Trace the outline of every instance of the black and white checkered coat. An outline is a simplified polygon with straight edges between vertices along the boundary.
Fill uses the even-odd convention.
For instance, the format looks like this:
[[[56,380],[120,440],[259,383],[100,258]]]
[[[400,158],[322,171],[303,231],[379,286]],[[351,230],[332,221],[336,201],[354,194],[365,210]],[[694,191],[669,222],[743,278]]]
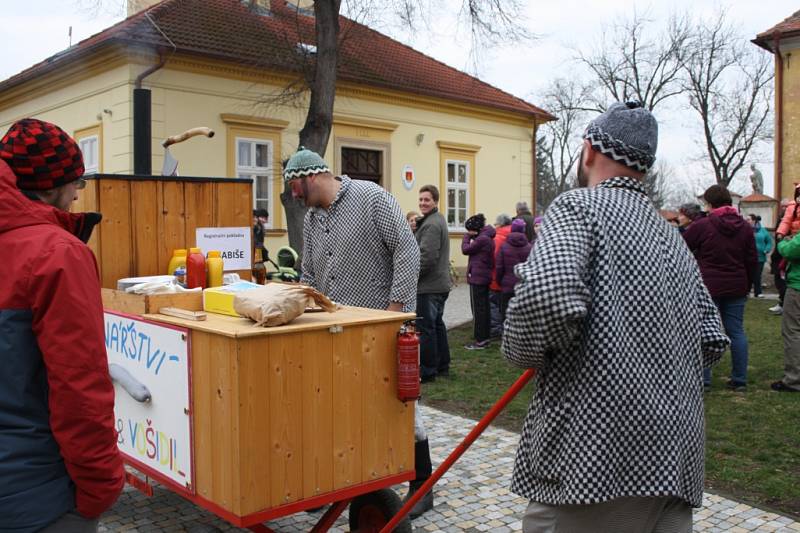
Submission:
[[[530,500],[550,504],[589,504],[626,496],[678,496],[694,506],[701,506],[704,472],[704,426],[702,368],[718,361],[727,344],[716,308],[703,283],[695,260],[677,231],[659,216],[636,179],[612,178],[594,188],[574,190],[561,195],[549,206],[541,233],[528,260],[515,268],[520,281],[508,309],[502,348],[507,359],[520,367],[537,368],[536,390],[524,424],[511,489]]]
[[[317,288],[339,304],[386,310],[390,302],[404,303],[403,311],[415,311],[417,286],[420,264],[420,254],[418,246],[397,202],[387,191],[373,183],[342,176],[340,189],[329,209],[309,208],[304,221],[304,247],[301,282]]]

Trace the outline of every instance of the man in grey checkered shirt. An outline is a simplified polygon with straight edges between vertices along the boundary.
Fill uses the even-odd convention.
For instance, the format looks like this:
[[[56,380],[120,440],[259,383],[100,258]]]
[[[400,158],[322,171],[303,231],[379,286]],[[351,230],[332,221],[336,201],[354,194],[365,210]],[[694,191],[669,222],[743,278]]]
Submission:
[[[301,282],[319,290],[336,302],[346,305],[393,311],[415,312],[420,264],[420,250],[398,203],[386,190],[371,182],[351,179],[347,176],[335,177],[319,154],[302,148],[288,160],[283,177],[288,183],[295,198],[301,198],[309,208],[304,221],[304,244]],[[432,473],[428,440],[419,410],[415,404],[415,466],[417,477],[410,483],[409,498]],[[428,492],[410,512],[413,519],[433,508],[433,492]]]
[[[658,127],[655,118],[637,103],[615,104],[588,126],[578,168],[580,188],[560,195],[548,209],[541,232],[528,261],[515,267],[519,281],[507,312],[502,352],[516,366],[537,369],[536,388],[523,428],[511,489],[531,501],[522,522],[524,532],[691,532],[693,507],[701,506],[704,474],[703,368],[717,362],[728,344],[715,306],[704,285],[696,263],[679,233],[657,214],[640,182],[655,160]]]

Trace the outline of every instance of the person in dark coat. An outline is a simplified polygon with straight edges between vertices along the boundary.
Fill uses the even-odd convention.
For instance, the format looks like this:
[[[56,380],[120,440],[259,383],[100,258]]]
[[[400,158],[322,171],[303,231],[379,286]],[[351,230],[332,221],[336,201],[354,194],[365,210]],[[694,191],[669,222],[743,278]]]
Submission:
[[[704,282],[720,313],[725,331],[731,341],[732,373],[727,385],[731,390],[745,390],[747,382],[748,344],[743,325],[744,308],[757,266],[756,246],[752,229],[732,205],[731,195],[723,186],[713,185],[706,190],[703,196],[707,206],[708,216],[694,221],[683,234],[687,244],[697,260]],[[704,385],[709,388],[711,383],[711,371],[707,368],[704,372]]]
[[[253,210],[253,232],[254,250],[261,250],[261,260],[263,262],[268,260],[268,252],[264,245],[266,227],[269,217],[268,210],[261,208]]]
[[[496,232],[494,227],[486,224],[485,216],[480,213],[469,218],[465,223],[467,231],[462,240],[462,253],[469,256],[467,271],[467,280],[470,286],[470,298],[474,322],[474,330],[475,340],[464,347],[469,350],[484,349],[489,346],[490,328],[490,315],[489,286],[491,282],[494,265],[494,239]]]
[[[516,215],[515,219],[519,219],[524,220],[526,225],[525,234],[530,243],[535,239],[535,219],[528,206],[527,202],[523,201],[519,201],[516,205]]]
[[[681,233],[685,232],[689,225],[695,221],[706,216],[706,214],[700,205],[695,203],[687,203],[680,206],[678,213],[678,228]]]
[[[415,237],[420,249],[420,271],[417,292],[417,316],[421,318],[418,322],[420,337],[420,376],[423,383],[435,380],[437,375],[449,376],[450,353],[446,327],[443,320],[444,308],[450,292],[449,232],[445,218],[439,211],[439,189],[433,185],[424,185],[419,191],[419,206],[422,216],[417,219]]]
[[[500,309],[502,318],[504,320],[509,301],[513,298],[515,285],[519,281],[514,271],[516,265],[527,260],[533,245],[525,237],[525,221],[517,219],[511,223],[511,232],[501,247],[496,260],[496,277],[501,289],[501,305]]]

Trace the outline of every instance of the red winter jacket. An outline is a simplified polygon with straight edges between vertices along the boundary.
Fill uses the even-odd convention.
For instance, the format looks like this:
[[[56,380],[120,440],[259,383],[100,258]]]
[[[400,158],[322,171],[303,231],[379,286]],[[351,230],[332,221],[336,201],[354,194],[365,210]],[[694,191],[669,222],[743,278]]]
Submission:
[[[117,448],[113,413],[114,391],[109,375],[104,339],[104,324],[97,265],[90,249],[74,235],[88,236],[91,230],[87,215],[67,213],[28,198],[16,188],[15,177],[9,167],[0,159],[0,248],[4,257],[0,264],[0,337],[3,363],[0,367],[0,514],[2,526],[18,531],[35,531],[53,522],[62,514],[73,509],[87,518],[97,517],[115,502],[124,484],[123,464]]]

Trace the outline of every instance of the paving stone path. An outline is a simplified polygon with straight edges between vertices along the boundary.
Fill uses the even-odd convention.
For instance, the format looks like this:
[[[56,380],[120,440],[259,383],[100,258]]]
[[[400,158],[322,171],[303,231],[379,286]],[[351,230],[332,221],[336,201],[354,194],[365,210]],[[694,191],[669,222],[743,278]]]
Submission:
[[[508,491],[518,435],[509,431],[490,427],[440,481],[435,490],[435,509],[414,521],[414,530],[419,533],[493,532],[504,533],[521,530],[520,518],[527,502]],[[128,486],[116,505],[102,518],[100,531],[171,532],[201,530],[203,525],[212,525],[224,531],[244,531],[230,526],[203,509],[199,508],[161,487],[157,487],[155,497],[149,498]],[[695,531],[713,533],[726,531],[733,533],[756,532],[800,533],[800,522],[711,494],[705,494],[703,509],[695,511]],[[475,422],[424,406],[434,465],[439,464],[472,427]],[[321,515],[317,513],[299,513],[268,524],[273,530],[290,533],[308,532]],[[342,533],[348,531],[346,516],[342,516],[331,532]],[[404,488],[396,487],[399,494],[403,494]]]

